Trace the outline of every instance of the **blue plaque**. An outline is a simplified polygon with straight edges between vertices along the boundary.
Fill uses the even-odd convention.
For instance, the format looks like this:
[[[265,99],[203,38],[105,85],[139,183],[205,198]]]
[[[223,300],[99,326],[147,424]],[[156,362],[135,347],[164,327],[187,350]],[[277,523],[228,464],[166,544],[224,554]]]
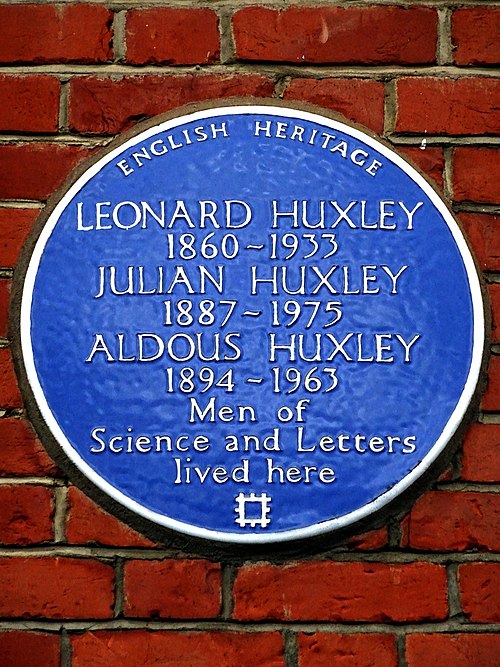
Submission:
[[[482,364],[484,317],[480,283],[469,249],[455,220],[429,183],[399,155],[365,132],[320,113],[273,104],[239,103],[185,111],[155,120],[119,140],[90,164],[50,206],[27,261],[20,307],[20,344],[27,387],[46,426],[67,458],[93,486],[141,518],[187,535],[232,543],[268,543],[305,538],[352,525],[384,507],[413,485],[439,456],[459,426],[472,399]]]

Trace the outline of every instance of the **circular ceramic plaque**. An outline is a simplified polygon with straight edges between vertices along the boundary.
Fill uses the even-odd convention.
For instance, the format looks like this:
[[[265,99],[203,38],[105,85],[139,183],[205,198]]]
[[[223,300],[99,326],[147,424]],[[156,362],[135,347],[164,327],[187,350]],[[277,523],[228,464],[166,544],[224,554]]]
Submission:
[[[47,427],[66,456],[93,485],[136,514],[152,522],[189,535],[236,543],[272,542],[303,538],[351,525],[387,505],[418,479],[443,450],[464,416],[477,384],[483,350],[483,303],[475,267],[462,233],[440,198],[419,173],[385,145],[360,130],[319,114],[280,106],[239,104],[200,110],[157,122],[118,142],[71,183],[51,207],[29,258],[23,285],[20,322],[23,363],[32,395]]]

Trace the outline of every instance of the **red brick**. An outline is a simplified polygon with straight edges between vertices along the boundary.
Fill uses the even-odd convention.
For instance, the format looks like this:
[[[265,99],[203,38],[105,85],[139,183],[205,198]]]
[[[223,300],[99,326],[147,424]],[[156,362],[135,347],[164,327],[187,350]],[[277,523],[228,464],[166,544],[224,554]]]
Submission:
[[[213,99],[237,96],[270,96],[274,89],[274,82],[262,75],[196,75],[174,76],[128,76],[116,82],[108,78],[88,77],[74,78],[71,83],[69,111],[69,120],[72,131],[88,133],[113,134],[131,126],[139,120],[162,113],[182,105],[207,99]]]
[[[12,280],[0,279],[0,338],[6,338],[8,334],[8,323],[11,288]]]
[[[0,348],[0,408],[19,408],[23,406],[22,398],[18,386],[14,370],[11,352],[9,348]]]
[[[34,632],[10,631],[8,632],[0,632],[0,664],[4,667],[59,667],[60,663],[60,636],[53,634]]]
[[[298,100],[318,105],[340,113],[350,120],[364,125],[378,133],[382,133],[384,125],[384,85],[380,82],[367,79],[296,79],[292,80],[285,92],[284,98],[288,100]]]
[[[383,527],[383,528],[354,536],[348,542],[349,548],[357,550],[374,550],[381,549],[387,546],[388,542],[388,534],[387,527]]]
[[[111,41],[112,37],[112,13],[102,5],[77,3],[73,5],[36,4],[0,6],[0,24],[2,28],[2,38],[0,42],[0,63],[36,63],[75,62],[88,63],[109,61],[112,57]]]
[[[462,605],[462,609],[471,621],[484,623],[500,621],[500,563],[470,563],[459,566],[459,583]]]
[[[0,146],[0,170],[2,177],[0,184],[0,198],[9,199],[32,199],[45,200],[59,187],[72,169],[84,158],[95,152],[79,146],[66,146],[51,143],[35,144],[25,144]]]
[[[68,502],[69,506],[67,517],[66,532],[67,542],[74,544],[83,544],[92,543],[113,546],[142,547],[155,546],[152,542],[99,507],[84,494],[75,487],[70,487],[68,494]]]
[[[481,409],[485,411],[495,411],[500,410],[500,356],[491,356],[488,369],[488,379],[487,386],[482,398],[481,405]]]
[[[490,300],[492,317],[492,321],[491,342],[498,343],[500,340],[500,284],[488,284],[488,292]]]
[[[0,253],[1,257],[0,264],[3,267],[10,268],[14,267],[17,261],[19,254],[29,232],[33,226],[34,222],[40,211],[39,209],[5,208],[0,208]]]
[[[454,11],[452,17],[452,42],[454,46],[454,62],[459,65],[484,65],[500,63],[500,7],[473,7],[461,8]]]
[[[130,631],[98,631],[72,636],[72,667],[156,667],[160,664],[180,667],[284,667],[282,636],[277,632],[240,633],[220,632],[189,632],[157,631],[153,633],[141,630]]]
[[[58,127],[60,83],[57,78],[50,76],[14,76],[0,75],[0,97],[2,104],[0,111],[0,130],[5,131],[34,132],[57,132]]]
[[[124,571],[125,603],[125,615],[134,617],[163,618],[214,618],[220,613],[221,599],[221,575],[219,566],[204,560],[177,560],[149,561],[134,560],[126,562]]]
[[[51,489],[39,486],[19,485],[1,486],[0,487],[0,544],[6,544],[25,545],[40,542],[53,540],[53,517],[54,509]]]
[[[490,424],[474,424],[469,429],[465,437],[463,447],[462,466],[461,477],[465,480],[483,482],[500,482],[500,425]]]
[[[460,79],[416,77],[408,77],[397,80],[397,104],[396,131],[401,132],[457,135],[500,134],[500,78],[465,77]]]
[[[405,538],[409,546],[417,549],[439,551],[460,551],[473,549],[491,551],[500,550],[500,532],[498,528],[500,517],[500,494],[473,492],[452,492],[436,491],[428,493],[418,500],[411,511],[407,523],[407,534]]]
[[[234,617],[239,620],[317,620],[338,622],[363,621],[377,622],[396,621],[418,621],[426,619],[443,619],[447,616],[446,575],[443,567],[427,563],[393,564],[350,562],[307,562],[284,567],[267,564],[258,564],[240,569],[236,577],[234,588]]]
[[[436,183],[442,189],[444,184],[443,178],[444,162],[444,157],[442,149],[437,147],[427,147],[424,149],[414,146],[398,146],[397,150],[407,156],[415,165],[419,169],[436,182]]]
[[[454,149],[453,158],[453,182],[454,200],[459,201],[472,201],[494,203],[500,202],[500,194],[499,181],[497,177],[498,166],[500,157],[500,152],[492,148],[461,147]]]
[[[13,418],[2,418],[0,422],[0,476],[25,475],[53,475],[60,476],[61,474],[38,440],[29,423],[23,419]]]
[[[463,634],[412,634],[407,636],[406,655],[408,667],[452,667],[498,667],[498,658],[500,654],[500,634],[477,634],[465,633]]]
[[[113,593],[114,571],[111,566],[94,560],[62,557],[54,558],[15,558],[0,558],[0,585],[2,592],[0,599],[0,615],[5,617],[40,618],[111,618],[113,610]]]
[[[434,10],[421,7],[409,8],[389,7],[291,7],[281,10],[254,6],[241,9],[232,17],[237,57],[244,60],[258,60],[283,62],[322,63],[410,64],[435,62],[437,38],[437,16]]]
[[[166,63],[173,65],[182,65],[205,64],[217,61],[220,55],[218,20],[217,14],[209,8],[190,9],[176,8],[133,9],[127,13],[126,34],[126,61],[133,64]]]
[[[466,233],[481,270],[500,271],[500,216],[494,215],[471,213],[460,213],[458,217]]]
[[[298,641],[299,663],[301,667],[331,667],[335,665],[343,667],[397,667],[398,661],[394,635],[382,634],[342,634],[316,633],[311,635],[307,634],[299,634]]]

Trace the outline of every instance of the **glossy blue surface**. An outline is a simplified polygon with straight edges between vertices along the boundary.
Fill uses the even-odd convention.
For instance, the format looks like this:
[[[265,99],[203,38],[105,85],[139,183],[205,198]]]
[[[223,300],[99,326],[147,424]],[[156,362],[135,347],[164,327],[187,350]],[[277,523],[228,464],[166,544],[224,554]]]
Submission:
[[[35,369],[49,409],[66,438],[74,462],[85,461],[100,478],[130,500],[132,509],[151,511],[198,534],[200,528],[229,535],[270,535],[314,526],[358,512],[398,484],[430,454],[458,404],[470,371],[473,343],[473,313],[471,291],[464,262],[450,228],[427,193],[404,170],[359,138],[308,120],[287,118],[285,109],[282,117],[250,112],[192,121],[145,139],[109,161],[67,202],[43,250],[33,289],[31,333]],[[166,451],[167,438],[160,439],[162,451],[110,452],[109,438],[130,435],[150,438],[187,436],[182,445],[201,435],[209,439],[208,451]],[[124,230],[105,217],[97,230],[96,202],[101,202],[101,212],[110,214],[120,202],[147,202],[157,215],[165,201],[165,229],[149,214],[146,222]],[[213,387],[202,393],[203,381],[193,390],[167,392],[167,367],[175,383],[182,368],[213,370],[216,381],[232,370],[234,387]],[[283,211],[305,205],[311,225],[325,201],[325,228],[292,227],[292,218],[281,217],[273,229],[273,199]],[[230,200],[245,201],[253,217],[245,227],[225,229],[225,203]],[[138,333],[156,335],[165,342],[165,352],[155,361],[138,361]],[[286,294],[279,283],[276,295],[270,283],[259,283],[252,294],[252,267],[257,277],[270,279],[275,266],[279,279],[285,266],[289,292],[298,288],[304,271],[304,294]],[[162,291],[167,292],[180,266],[171,294],[110,294],[110,267],[116,267],[116,289],[126,290],[130,266],[133,292],[158,290],[158,275],[163,271]],[[319,340],[321,360],[291,359],[283,349],[270,361],[271,333],[280,346],[295,340],[295,355],[313,358]],[[189,423],[190,399],[194,397],[202,411],[213,397],[216,417]],[[201,354],[210,357],[219,336],[219,360],[203,361],[197,352],[187,361],[172,360],[167,348],[173,336],[172,353],[181,358],[201,342]],[[211,477],[214,467],[223,466],[229,473],[248,459],[249,483],[227,479],[222,471]],[[267,483],[268,459],[281,468],[298,467],[285,482]],[[199,201],[215,202],[219,229],[206,217],[204,230],[199,228]],[[192,233],[197,256],[189,260],[178,256],[181,234]],[[194,128],[208,126],[224,122],[226,132],[199,142]],[[250,493],[269,495],[269,522],[260,522],[262,503],[249,501]],[[122,226],[132,225],[136,209],[123,203],[116,215]],[[201,301],[215,301],[205,320],[189,323],[189,315],[199,315]],[[255,135],[256,119],[288,137]],[[207,241],[217,248],[216,258],[200,258],[202,240],[214,231]],[[193,226],[179,216],[170,223],[177,200],[184,202]],[[171,315],[188,309],[185,319],[165,325],[166,301],[170,301]],[[307,389],[282,380],[287,367],[292,380],[310,373]],[[191,482],[176,483],[177,465],[190,466]],[[144,337],[144,356],[153,356],[159,345],[151,335]],[[335,134],[336,140],[308,143],[313,131]],[[243,204],[232,204],[233,226],[242,224]],[[214,276],[200,295],[200,265]],[[232,257],[236,237],[239,251],[234,258],[221,258],[221,242],[228,233],[226,252]],[[350,158],[356,149],[370,154],[362,167]],[[273,435],[276,452],[262,450],[263,438]],[[295,419],[299,400],[309,400],[302,420]],[[226,449],[231,434],[240,439],[239,452]],[[244,436],[254,436],[252,451],[241,451]],[[381,223],[396,229],[380,229],[380,207],[392,214]],[[235,509],[241,491],[248,500],[240,515]],[[297,302],[302,310],[298,321],[287,327],[297,306],[287,301]],[[295,233],[299,244],[295,255],[286,260],[295,240],[284,234]],[[229,321],[220,327],[231,306],[220,301],[237,301]],[[271,259],[273,233],[279,246],[277,259]],[[155,149],[169,151],[152,157],[150,144],[160,137]],[[297,451],[298,427],[303,427],[303,450]],[[144,149],[150,157],[137,161],[130,155]],[[410,211],[421,201],[411,223],[400,202]],[[291,139],[295,125],[305,128],[301,138]],[[331,202],[348,212],[349,221],[338,221],[340,211]],[[281,394],[273,391],[273,378],[279,373]],[[313,257],[314,241],[303,234],[312,234],[321,247]],[[331,336],[345,343],[343,352],[336,349]],[[106,277],[105,294],[99,297],[101,275]],[[332,469],[320,482],[316,469]],[[213,283],[223,274],[222,294]],[[360,228],[363,206],[366,224],[377,228]],[[258,521],[237,524],[242,515]],[[365,171],[375,159],[381,166]],[[169,260],[169,241],[176,257]],[[317,444],[326,435],[325,450]],[[277,120],[288,125],[276,130]],[[316,319],[307,325],[317,306]],[[114,440],[115,450],[125,442]]]

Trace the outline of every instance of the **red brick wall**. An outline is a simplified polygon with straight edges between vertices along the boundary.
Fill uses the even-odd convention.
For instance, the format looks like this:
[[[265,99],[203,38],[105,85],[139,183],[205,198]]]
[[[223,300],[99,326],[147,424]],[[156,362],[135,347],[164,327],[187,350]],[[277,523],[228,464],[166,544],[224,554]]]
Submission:
[[[179,0],[114,0],[107,3],[17,4],[4,1],[0,6],[0,664],[4,667],[148,667],[153,665],[247,667],[494,667],[500,663],[500,485],[500,285],[499,159],[500,95],[500,3],[462,0],[326,2],[289,4],[281,1]],[[463,225],[485,276],[493,309],[489,379],[479,413],[449,471],[403,516],[395,517],[384,528],[304,558],[254,562],[209,559],[154,544],[102,511],[66,480],[45,453],[26,420],[11,361],[7,316],[12,274],[21,245],[46,200],[78,162],[135,122],[189,102],[238,95],[304,100],[332,109],[374,130],[415,161],[438,184]]]

